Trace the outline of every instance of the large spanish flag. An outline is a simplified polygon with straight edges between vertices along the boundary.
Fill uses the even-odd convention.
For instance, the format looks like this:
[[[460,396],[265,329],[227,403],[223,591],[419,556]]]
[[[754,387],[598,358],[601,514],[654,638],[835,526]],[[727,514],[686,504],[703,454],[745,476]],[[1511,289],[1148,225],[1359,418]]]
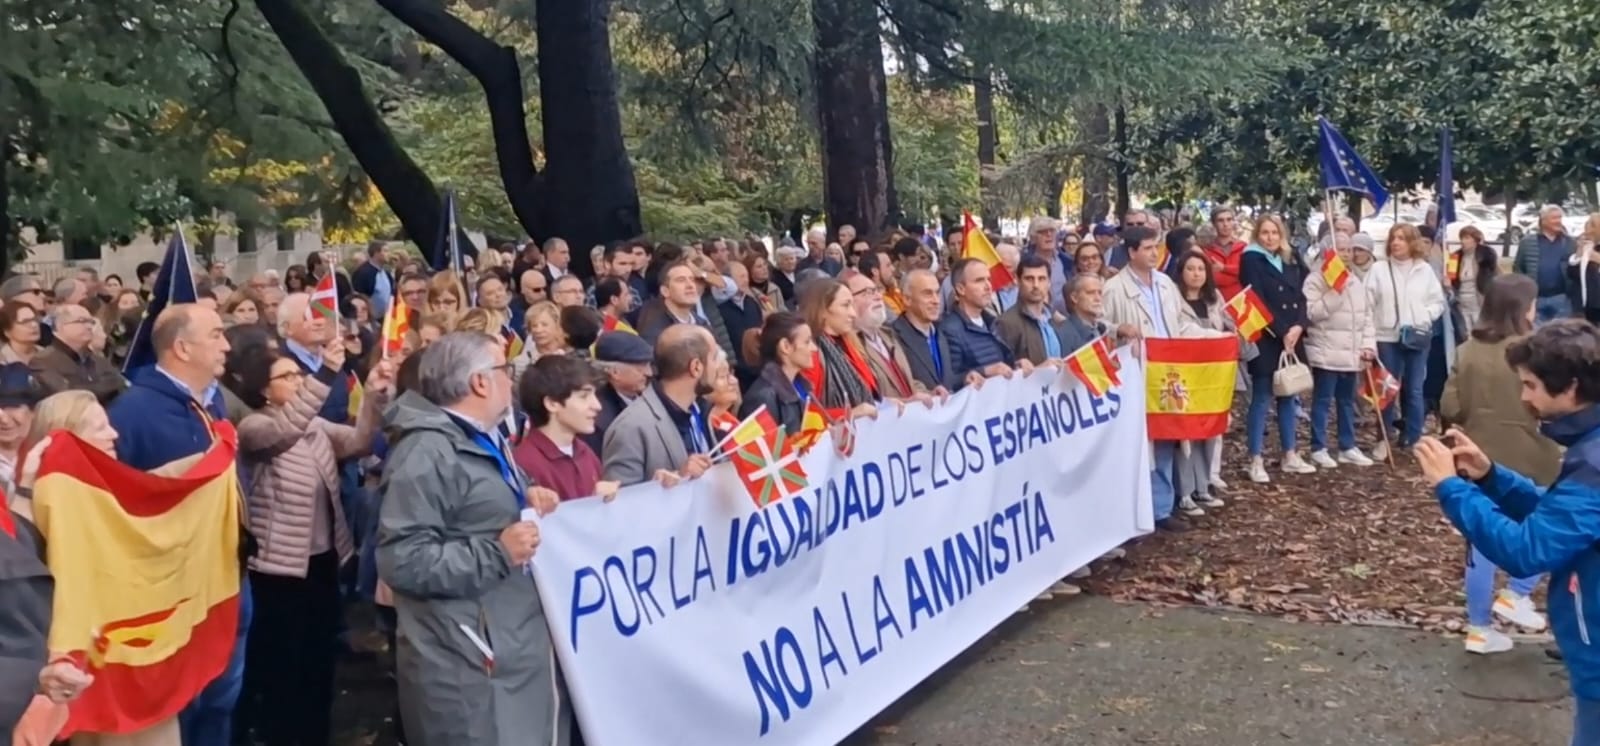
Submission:
[[[1147,359],[1147,405],[1148,437],[1153,440],[1200,440],[1222,435],[1225,431],[1234,391],[1239,345],[1237,337],[1190,339],[1146,339],[1144,343]]]
[[[234,463],[237,440],[231,424],[215,423],[215,444],[189,470],[176,478],[158,477],[128,467],[64,431],[53,433],[42,457],[34,492],[35,521],[47,541],[47,563],[56,581],[48,649],[75,659],[96,677],[94,683],[72,704],[63,739],[75,732],[128,733],[173,717],[226,668],[234,647],[239,613],[240,573],[240,494]]]

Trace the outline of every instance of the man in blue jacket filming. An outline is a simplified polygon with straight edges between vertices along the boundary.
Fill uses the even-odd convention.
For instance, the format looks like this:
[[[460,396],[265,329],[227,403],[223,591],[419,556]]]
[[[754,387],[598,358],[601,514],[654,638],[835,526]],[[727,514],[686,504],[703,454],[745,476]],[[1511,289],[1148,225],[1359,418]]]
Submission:
[[[1525,476],[1492,463],[1464,433],[1453,429],[1441,438],[1424,437],[1414,449],[1423,473],[1436,492],[1442,510],[1473,546],[1515,578],[1549,573],[1548,608],[1550,622],[1568,670],[1575,701],[1574,746],[1600,746],[1600,646],[1600,533],[1600,329],[1580,319],[1549,323],[1507,347],[1506,359],[1521,379],[1521,402],[1541,420],[1541,432],[1566,448],[1559,477],[1543,491]]]

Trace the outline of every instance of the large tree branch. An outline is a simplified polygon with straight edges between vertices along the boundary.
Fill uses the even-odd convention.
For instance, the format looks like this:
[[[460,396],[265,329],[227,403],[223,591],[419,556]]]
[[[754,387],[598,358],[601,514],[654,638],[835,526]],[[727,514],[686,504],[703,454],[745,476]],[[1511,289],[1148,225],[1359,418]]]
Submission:
[[[402,224],[409,238],[426,252],[439,235],[442,222],[440,195],[430,179],[398,142],[367,95],[358,71],[346,61],[337,46],[330,40],[300,0],[255,0],[256,5],[324,106],[347,146]],[[474,246],[461,229],[457,236],[463,250],[476,255]]]
[[[536,166],[527,128],[520,66],[514,49],[496,43],[446,11],[436,0],[378,0],[378,4],[403,23],[465,68],[478,82],[485,95],[495,146],[498,168],[504,191],[521,226],[532,238],[543,239],[551,234],[543,210],[543,179]]]

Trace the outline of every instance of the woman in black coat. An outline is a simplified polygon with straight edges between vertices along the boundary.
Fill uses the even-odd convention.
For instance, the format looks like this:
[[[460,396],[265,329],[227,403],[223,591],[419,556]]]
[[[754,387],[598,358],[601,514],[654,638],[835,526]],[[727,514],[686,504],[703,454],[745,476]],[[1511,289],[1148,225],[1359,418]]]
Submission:
[[[1300,458],[1296,450],[1296,427],[1298,397],[1274,397],[1273,378],[1283,362],[1286,350],[1301,362],[1306,359],[1303,337],[1307,322],[1303,289],[1306,269],[1297,259],[1283,223],[1276,216],[1263,215],[1256,223],[1250,244],[1241,257],[1239,275],[1241,284],[1251,289],[1262,300],[1272,317],[1270,326],[1257,342],[1260,354],[1248,366],[1251,382],[1251,396],[1247,419],[1247,442],[1250,458],[1249,476],[1254,483],[1270,482],[1262,459],[1268,406],[1275,398],[1280,445],[1284,453],[1282,468],[1289,474],[1315,473],[1315,468]]]
[[[792,312],[779,312],[768,316],[761,330],[759,345],[761,359],[764,364],[758,376],[744,396],[740,417],[747,417],[764,405],[776,422],[784,427],[790,437],[800,432],[807,400],[811,394],[808,383],[798,374],[811,366],[817,353],[811,329],[802,316]]]

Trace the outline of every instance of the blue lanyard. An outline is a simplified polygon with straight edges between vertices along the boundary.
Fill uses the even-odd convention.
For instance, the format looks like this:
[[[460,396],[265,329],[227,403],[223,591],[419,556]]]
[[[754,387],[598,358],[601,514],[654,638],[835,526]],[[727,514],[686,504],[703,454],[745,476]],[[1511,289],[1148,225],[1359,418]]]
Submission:
[[[938,379],[942,382],[944,373],[944,369],[941,354],[939,350],[937,328],[934,328],[928,336],[928,342],[933,365]]]
[[[710,449],[698,404],[694,402],[689,409],[690,425],[693,453],[700,454],[707,453]]]
[[[519,510],[526,507],[526,485],[520,473],[509,461],[503,450],[490,438],[481,432],[473,431],[471,436],[475,443],[484,448],[495,461],[507,486],[513,491],[515,500]]]

